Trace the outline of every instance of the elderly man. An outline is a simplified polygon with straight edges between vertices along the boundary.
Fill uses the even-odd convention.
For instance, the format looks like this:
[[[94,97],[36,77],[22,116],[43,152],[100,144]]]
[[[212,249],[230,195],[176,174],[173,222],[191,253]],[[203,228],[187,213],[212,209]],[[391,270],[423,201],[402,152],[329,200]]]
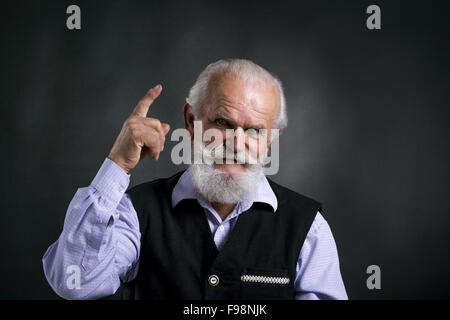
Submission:
[[[191,89],[183,109],[185,127],[193,141],[196,134],[194,123],[200,121],[203,131],[213,129],[220,134],[214,139],[217,146],[232,150],[232,159],[203,143],[195,150],[210,159],[210,163],[193,163],[188,169],[171,177],[145,183],[128,190],[130,171],[147,155],[157,161],[170,126],[146,115],[150,106],[162,91],[161,84],[149,90],[126,121],[109,154],[89,187],[78,189],[68,208],[63,230],[58,240],[49,247],[43,258],[44,271],[48,281],[57,294],[67,299],[94,299],[114,294],[121,284],[127,286],[127,298],[143,299],[348,299],[340,273],[337,249],[330,229],[320,212],[320,204],[314,200],[296,193],[273,182],[264,176],[261,162],[251,163],[248,158],[264,159],[273,140],[272,132],[287,126],[286,105],[281,82],[269,72],[249,60],[219,60],[208,66],[200,75]]]

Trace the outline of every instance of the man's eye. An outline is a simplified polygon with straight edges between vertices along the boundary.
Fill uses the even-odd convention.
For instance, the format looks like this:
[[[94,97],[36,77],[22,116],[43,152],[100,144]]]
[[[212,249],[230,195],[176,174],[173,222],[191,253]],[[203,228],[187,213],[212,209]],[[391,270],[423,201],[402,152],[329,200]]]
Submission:
[[[245,130],[246,135],[249,136],[257,136],[259,132],[259,130],[257,129],[252,128]]]
[[[226,120],[219,118],[220,119],[216,119],[215,122],[217,125],[222,126],[227,126],[228,124],[228,122]]]

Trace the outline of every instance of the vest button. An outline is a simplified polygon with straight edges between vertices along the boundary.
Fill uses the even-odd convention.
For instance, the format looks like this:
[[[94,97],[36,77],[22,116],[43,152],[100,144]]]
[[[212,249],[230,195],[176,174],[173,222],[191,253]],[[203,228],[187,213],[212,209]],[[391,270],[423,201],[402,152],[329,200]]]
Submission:
[[[212,286],[217,286],[219,282],[219,277],[216,275],[210,275],[208,279],[208,283]]]

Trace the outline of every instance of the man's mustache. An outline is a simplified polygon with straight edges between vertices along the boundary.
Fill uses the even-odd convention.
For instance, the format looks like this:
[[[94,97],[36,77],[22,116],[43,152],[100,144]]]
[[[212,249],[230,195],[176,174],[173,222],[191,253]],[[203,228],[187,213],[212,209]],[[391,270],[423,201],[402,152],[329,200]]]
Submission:
[[[257,156],[252,155],[250,151],[246,149],[240,151],[236,151],[225,144],[219,144],[217,145],[213,144],[207,145],[194,143],[194,152],[198,152],[202,154],[203,160],[206,164],[231,164],[235,163],[242,164],[263,164],[263,158],[260,162]]]

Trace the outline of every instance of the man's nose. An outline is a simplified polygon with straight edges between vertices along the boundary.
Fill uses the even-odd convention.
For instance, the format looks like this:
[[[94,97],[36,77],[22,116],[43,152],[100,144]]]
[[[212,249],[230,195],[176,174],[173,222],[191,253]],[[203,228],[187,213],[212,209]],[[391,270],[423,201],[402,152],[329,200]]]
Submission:
[[[235,133],[233,139],[233,146],[235,154],[237,152],[239,152],[244,151],[246,147],[246,139],[244,131],[241,127],[238,127],[235,131]]]

